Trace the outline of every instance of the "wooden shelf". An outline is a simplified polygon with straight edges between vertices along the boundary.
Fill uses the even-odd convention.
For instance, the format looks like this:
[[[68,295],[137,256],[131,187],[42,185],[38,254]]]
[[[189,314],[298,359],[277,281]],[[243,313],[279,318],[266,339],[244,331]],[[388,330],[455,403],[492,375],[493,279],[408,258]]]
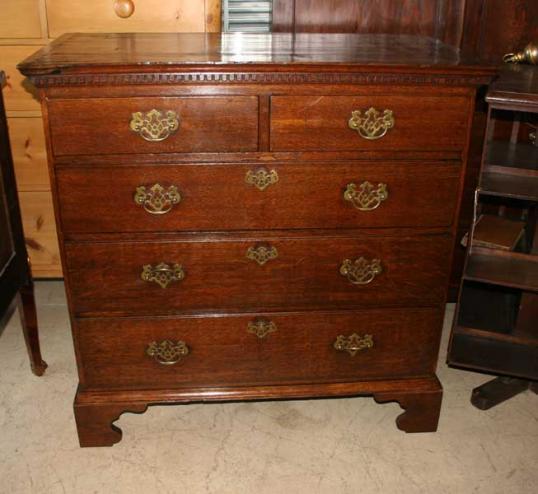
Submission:
[[[509,333],[509,334],[469,327],[461,326],[455,326],[454,331],[458,333],[470,335],[486,339],[515,344],[529,345],[538,347],[538,337],[533,337],[530,335],[522,335]]]
[[[487,144],[487,149],[485,161],[486,169],[491,167],[500,168],[512,168],[521,169],[523,173],[527,171],[534,175],[538,175],[538,147],[531,144],[521,143],[513,144],[507,141],[492,141]]]
[[[511,123],[511,141],[517,141],[528,130],[521,125],[528,120],[524,113],[538,112],[538,81],[536,68],[518,66],[504,71],[485,96],[489,106],[486,134],[488,141],[485,147],[480,175],[473,227],[451,336],[447,361],[450,365],[535,381],[538,377],[538,230],[536,226],[536,203],[538,199],[538,147],[529,142],[512,142],[508,140],[494,140],[493,136],[507,135]],[[527,388],[529,383],[520,383],[515,387],[499,381],[495,384],[477,388],[473,393],[472,403],[482,409],[489,408]]]
[[[511,173],[498,169],[484,172],[482,174],[478,191],[481,194],[485,195],[500,196],[508,198],[530,201],[538,201],[538,176],[534,177],[523,174]],[[520,170],[515,168],[509,170]]]
[[[489,372],[533,379],[538,375],[538,339],[525,339],[511,335],[501,334],[459,326],[454,326],[452,335],[451,348],[448,359],[448,364]]]
[[[519,143],[515,144],[505,141],[493,141],[488,143],[483,172],[481,176],[479,190],[481,194],[500,196],[533,201],[538,200],[538,147],[531,144]]]
[[[530,291],[538,291],[538,256],[474,247],[469,255],[466,270],[463,277],[468,280],[483,282]]]
[[[499,216],[489,214],[485,214],[480,216],[475,225],[473,240],[473,245],[488,248],[496,248],[507,251],[513,251],[523,235],[525,223],[523,221],[519,221]]]

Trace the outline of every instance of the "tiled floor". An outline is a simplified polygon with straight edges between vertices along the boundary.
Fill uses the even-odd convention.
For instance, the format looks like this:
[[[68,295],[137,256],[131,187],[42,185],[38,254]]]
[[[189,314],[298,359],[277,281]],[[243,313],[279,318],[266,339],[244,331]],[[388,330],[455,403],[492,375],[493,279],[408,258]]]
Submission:
[[[0,493],[188,493],[287,493],[354,493],[457,493],[518,494],[538,492],[538,396],[527,392],[489,411],[480,411],[470,406],[469,397],[472,388],[488,380],[487,376],[447,368],[443,361],[446,353],[446,338],[453,307],[448,307],[439,373],[445,392],[439,431],[433,434],[406,434],[397,430],[393,421],[401,411],[396,404],[378,405],[368,398],[326,400],[152,407],[143,415],[124,414],[118,422],[125,434],[122,442],[111,448],[79,449],[72,412],[72,403],[77,380],[62,283],[43,282],[37,284],[43,355],[49,366],[44,377],[38,378],[30,373],[18,319],[14,317],[0,337]]]

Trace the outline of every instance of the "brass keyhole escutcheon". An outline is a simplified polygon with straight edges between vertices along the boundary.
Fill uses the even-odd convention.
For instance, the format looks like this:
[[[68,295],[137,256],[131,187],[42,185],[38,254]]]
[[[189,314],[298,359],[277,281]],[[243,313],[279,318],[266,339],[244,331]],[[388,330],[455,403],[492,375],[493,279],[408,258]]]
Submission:
[[[249,247],[246,254],[247,259],[255,261],[258,265],[262,266],[269,261],[278,258],[278,252],[275,246],[268,245],[261,245],[256,245],[258,246]]]

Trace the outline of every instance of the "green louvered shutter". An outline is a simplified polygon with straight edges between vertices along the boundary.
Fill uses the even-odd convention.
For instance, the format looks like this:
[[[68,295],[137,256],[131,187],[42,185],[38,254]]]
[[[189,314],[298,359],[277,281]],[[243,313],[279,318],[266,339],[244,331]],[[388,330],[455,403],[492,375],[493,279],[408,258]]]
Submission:
[[[272,20],[272,0],[258,1],[230,0],[223,0],[222,6],[223,30],[225,32],[270,32]]]

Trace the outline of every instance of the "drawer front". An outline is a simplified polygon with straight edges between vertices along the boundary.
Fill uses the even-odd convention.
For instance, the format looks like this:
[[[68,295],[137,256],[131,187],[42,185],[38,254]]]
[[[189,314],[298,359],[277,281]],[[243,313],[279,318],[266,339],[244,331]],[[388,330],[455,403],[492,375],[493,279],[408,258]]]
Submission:
[[[9,118],[8,121],[10,133],[10,141],[17,182],[17,187],[19,191],[50,191],[50,183],[47,162],[47,156],[43,123],[41,118],[25,118]]]
[[[53,151],[56,156],[66,155],[206,152],[228,152],[253,151],[257,150],[258,130],[258,103],[256,97],[238,96],[234,97],[174,97],[152,98],[108,98],[56,100],[49,101],[49,116]]]
[[[338,237],[302,236],[282,238],[262,237],[231,239],[214,235],[205,240],[196,239],[164,242],[138,242],[66,243],[66,258],[72,299],[76,314],[88,316],[93,315],[175,314],[179,311],[224,310],[248,311],[264,309],[355,308],[359,306],[425,306],[441,303],[444,297],[451,242],[449,235],[405,237],[342,236]]]
[[[173,385],[196,385],[211,386],[265,384],[322,381],[348,381],[389,377],[419,376],[433,372],[442,320],[439,311],[434,309],[392,309],[355,312],[262,314],[218,317],[203,317],[144,319],[82,319],[75,323],[82,364],[84,385],[90,387],[110,386],[119,387],[139,386],[161,388]]]
[[[42,38],[39,0],[2,0],[2,13],[0,16],[0,38]]]
[[[62,277],[62,271],[52,196],[50,191],[30,191],[28,192],[19,192],[19,198],[26,244],[31,263],[33,277],[40,278]]]
[[[26,111],[41,112],[41,107],[37,93],[37,89],[31,84],[25,78],[16,68],[17,63],[36,52],[40,47],[35,45],[27,46],[22,46],[0,45],[0,61],[2,69],[6,73],[7,83],[3,89],[3,93],[5,102],[5,108],[7,112],[14,111]],[[5,15],[2,10],[1,16]]]
[[[74,2],[70,0],[47,0],[47,8],[49,32],[51,37],[56,37],[66,32],[203,32],[205,28],[204,0],[131,0],[135,10],[129,16],[130,10],[123,5],[126,1],[115,2],[108,0],[93,0],[89,2]]]
[[[274,96],[271,100],[271,151],[388,151],[462,150],[465,144],[470,106],[470,99],[463,97],[408,96],[393,94],[369,96]],[[418,95],[422,89],[417,88]]]
[[[426,226],[446,226],[452,223],[456,203],[460,166],[454,163],[425,163],[411,162],[398,164],[357,162],[352,164],[338,163],[273,164],[269,166],[249,165],[179,165],[102,168],[63,168],[56,171],[64,232],[69,233],[108,232],[249,229],[331,228]]]

